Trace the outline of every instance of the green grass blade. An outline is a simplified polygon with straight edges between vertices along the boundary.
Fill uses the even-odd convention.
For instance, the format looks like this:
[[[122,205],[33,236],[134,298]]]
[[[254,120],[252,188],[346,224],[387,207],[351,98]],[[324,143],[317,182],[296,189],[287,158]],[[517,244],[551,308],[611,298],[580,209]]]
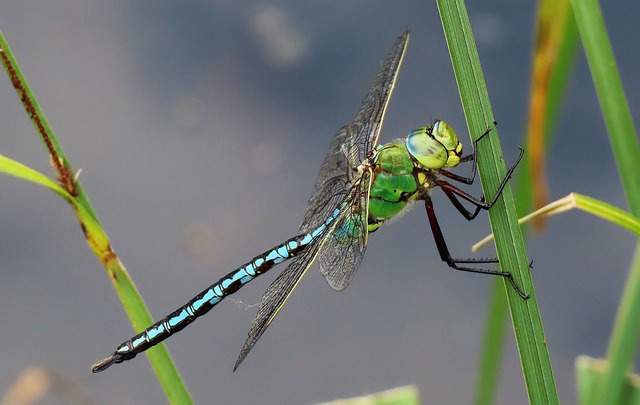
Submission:
[[[592,404],[621,404],[620,400],[626,375],[630,369],[635,355],[640,329],[638,322],[640,315],[640,241],[636,246],[635,254],[631,264],[630,272],[616,316],[616,319],[607,351],[608,370],[597,387],[597,392],[592,398]]]
[[[557,404],[558,399],[550,361],[532,281],[528,269],[528,261],[521,232],[517,223],[515,204],[510,187],[506,187],[501,198],[489,212],[492,228],[496,237],[496,249],[502,268],[512,272],[516,283],[527,293],[531,294],[531,298],[526,301],[519,297],[512,287],[504,280],[525,381],[530,402],[537,404],[546,403]],[[438,5],[470,134],[477,136],[491,126],[494,120],[484,80],[464,3],[460,0],[437,0]],[[506,171],[500,148],[498,136],[492,133],[486,142],[481,142],[478,148],[478,167],[485,196],[492,196]]]
[[[583,404],[588,403],[589,397],[593,385],[601,378],[607,367],[606,361],[600,359],[596,359],[586,356],[579,356],[576,360],[575,365],[577,378],[579,399],[578,403]],[[629,405],[640,405],[640,376],[635,374],[625,376],[619,402],[620,404]]]
[[[578,208],[586,212],[604,219],[630,231],[635,233],[640,237],[640,219],[620,209],[605,202],[586,196],[574,193],[570,194],[575,200]]]
[[[622,183],[631,211],[635,216],[640,217],[640,170],[638,170],[640,160],[640,145],[621,81],[611,46],[597,0],[572,0],[576,20],[595,86]]]
[[[591,72],[614,154],[615,159],[631,213],[640,218],[640,147],[637,136],[604,22],[597,0],[571,0],[576,20]],[[636,246],[636,251],[631,265],[630,274],[626,284],[607,352],[607,369],[590,399],[592,404],[617,404],[620,397],[625,376],[632,363],[640,330],[640,323],[636,322],[640,315],[640,239]]]
[[[566,212],[573,209],[578,209],[608,221],[632,232],[640,236],[640,218],[634,216],[617,207],[602,201],[576,193],[572,193],[567,196],[551,203],[518,220],[519,225],[525,224],[537,218],[544,218]],[[493,240],[493,235],[489,235],[477,243],[472,246],[472,251],[477,251],[488,243]]]
[[[543,154],[537,161],[544,163],[544,157],[553,137],[559,111],[564,101],[565,91],[575,64],[577,44],[577,28],[570,7],[569,0],[543,0],[538,5],[536,20],[536,35],[532,57],[532,76],[529,113],[527,152],[512,182],[514,190],[517,211],[520,216],[532,210],[533,204],[533,190],[541,189],[539,185],[533,185],[532,173],[540,168],[533,165],[532,144]],[[494,280],[487,306],[488,312],[482,344],[481,358],[478,366],[475,405],[489,405],[495,402],[503,349],[506,345],[505,336],[508,312],[507,305],[499,280]],[[567,7],[569,12],[564,12],[556,13],[557,7]],[[522,227],[523,235],[527,239],[528,227]],[[540,119],[544,124],[539,127]]]
[[[74,198],[63,187],[46,176],[37,171],[22,164],[7,157],[0,155],[0,172],[9,175],[46,187],[53,191],[64,199],[68,201]]]
[[[73,170],[55,136],[6,41],[4,35],[0,31],[0,56],[4,67],[29,116],[49,153],[53,167],[57,170],[59,185],[45,176],[5,157],[0,163],[1,171],[48,187],[70,203],[85,235],[89,246],[103,264],[129,318],[135,330],[140,331],[154,322],[128,273],[113,249],[109,240],[80,184],[75,178]],[[164,345],[162,344],[147,352],[149,360],[170,403],[175,404],[189,404],[193,403],[176,367]]]

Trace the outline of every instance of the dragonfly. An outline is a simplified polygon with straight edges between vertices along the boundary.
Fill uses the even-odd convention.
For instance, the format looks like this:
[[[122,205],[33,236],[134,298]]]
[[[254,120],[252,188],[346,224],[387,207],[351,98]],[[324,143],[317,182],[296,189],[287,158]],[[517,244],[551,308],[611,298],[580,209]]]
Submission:
[[[298,235],[293,237],[255,257],[210,286],[174,312],[118,346],[112,354],[92,367],[94,373],[100,372],[115,364],[129,360],[181,330],[252,280],[285,261],[293,260],[271,284],[263,295],[256,315],[234,367],[235,371],[270,325],[311,265],[317,260],[321,272],[331,288],[340,292],[349,285],[360,265],[368,243],[368,236],[388,220],[397,216],[415,202],[424,201],[428,218],[440,257],[452,269],[505,277],[523,299],[529,298],[516,284],[510,272],[473,266],[499,263],[497,258],[458,259],[451,256],[436,216],[430,194],[436,188],[440,188],[459,212],[468,220],[474,219],[480,211],[490,209],[499,197],[524,153],[522,147],[515,163],[510,167],[491,201],[474,197],[448,181],[472,185],[476,175],[477,143],[491,132],[491,128],[474,141],[473,154],[462,156],[462,145],[452,127],[444,120],[435,120],[432,125],[420,127],[410,132],[407,137],[378,146],[378,140],[385,114],[409,40],[408,26],[394,43],[352,123],[341,128],[333,138],[316,180]],[[466,162],[472,162],[472,173],[469,178],[453,173],[448,170]],[[476,207],[473,211],[467,209],[461,199]]]

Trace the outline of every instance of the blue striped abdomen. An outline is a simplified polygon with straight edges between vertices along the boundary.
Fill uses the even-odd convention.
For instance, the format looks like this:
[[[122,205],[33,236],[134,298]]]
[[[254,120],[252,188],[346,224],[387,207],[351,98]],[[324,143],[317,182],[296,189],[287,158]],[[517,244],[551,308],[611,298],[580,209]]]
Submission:
[[[226,297],[234,293],[256,277],[266,272],[277,265],[300,254],[308,246],[316,241],[327,229],[340,213],[337,208],[330,217],[321,225],[310,233],[296,236],[254,258],[249,262],[228,274],[199,294],[183,306],[137,335],[119,345],[113,354],[93,366],[92,371],[99,372],[116,363],[120,363],[134,357],[138,354],[159,343],[183,329],[197,318],[205,314]]]

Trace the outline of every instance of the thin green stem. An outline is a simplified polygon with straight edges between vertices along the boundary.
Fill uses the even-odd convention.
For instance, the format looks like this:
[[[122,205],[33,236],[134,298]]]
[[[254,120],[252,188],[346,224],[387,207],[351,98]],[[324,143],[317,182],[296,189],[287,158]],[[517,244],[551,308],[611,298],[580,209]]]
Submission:
[[[68,197],[40,179],[39,183],[49,187],[63,197],[72,207],[90,247],[105,267],[110,278],[135,331],[139,332],[152,323],[152,318],[128,273],[113,249],[82,187],[73,174],[73,170],[55,136],[6,41],[4,35],[0,31],[0,58],[7,73],[39,135],[42,139],[48,151],[52,165],[56,169],[58,181],[68,194]],[[163,344],[147,352],[149,360],[170,403],[175,404],[189,404],[193,403],[176,367]]]

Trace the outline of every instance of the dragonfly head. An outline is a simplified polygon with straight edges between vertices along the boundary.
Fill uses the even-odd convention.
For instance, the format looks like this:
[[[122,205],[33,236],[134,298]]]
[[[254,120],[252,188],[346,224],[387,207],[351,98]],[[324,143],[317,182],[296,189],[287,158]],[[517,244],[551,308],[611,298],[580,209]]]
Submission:
[[[453,167],[458,165],[460,161],[462,153],[462,145],[459,141],[455,132],[448,123],[442,120],[436,120],[432,126],[427,126],[416,129],[409,134],[406,140],[406,147],[409,152],[421,165],[427,169],[437,170],[446,167]]]

